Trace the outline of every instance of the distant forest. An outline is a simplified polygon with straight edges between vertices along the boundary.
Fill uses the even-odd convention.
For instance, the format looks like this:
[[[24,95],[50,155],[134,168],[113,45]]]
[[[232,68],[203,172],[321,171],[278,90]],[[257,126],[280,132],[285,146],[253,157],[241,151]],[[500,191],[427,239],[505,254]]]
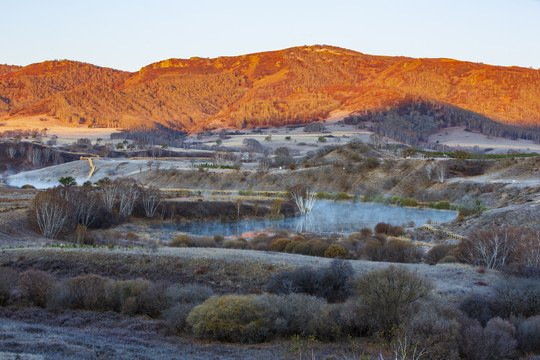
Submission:
[[[382,110],[367,110],[344,119],[345,124],[360,124],[364,122],[372,122],[371,130],[380,134],[408,144],[415,145],[428,142],[428,137],[441,129],[449,127],[464,126],[471,131],[476,131],[489,136],[517,139],[524,139],[540,143],[540,129],[527,129],[495,122],[487,117],[449,104],[427,100],[417,99],[405,99],[393,107]]]
[[[165,127],[162,124],[156,123],[155,128],[139,127],[134,128],[111,134],[111,139],[126,139],[150,145],[162,145],[166,144],[169,146],[182,147],[186,132],[179,131],[174,129]]]

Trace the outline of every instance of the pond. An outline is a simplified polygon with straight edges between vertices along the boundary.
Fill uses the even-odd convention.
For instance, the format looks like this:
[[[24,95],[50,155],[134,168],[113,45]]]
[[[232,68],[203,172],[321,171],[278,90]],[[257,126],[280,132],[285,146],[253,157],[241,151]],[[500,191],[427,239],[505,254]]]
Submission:
[[[230,222],[212,221],[198,221],[161,225],[189,235],[212,236],[218,234],[228,237],[236,237],[240,236],[249,237],[261,232],[273,232],[279,230],[284,230],[296,232],[311,232],[325,234],[335,233],[346,234],[356,232],[365,227],[372,228],[379,222],[384,222],[394,225],[402,225],[407,226],[411,221],[416,226],[421,226],[429,221],[444,222],[454,220],[457,216],[457,212],[453,211],[399,207],[380,204],[368,203],[318,201],[310,214],[305,216],[276,219],[248,219]]]

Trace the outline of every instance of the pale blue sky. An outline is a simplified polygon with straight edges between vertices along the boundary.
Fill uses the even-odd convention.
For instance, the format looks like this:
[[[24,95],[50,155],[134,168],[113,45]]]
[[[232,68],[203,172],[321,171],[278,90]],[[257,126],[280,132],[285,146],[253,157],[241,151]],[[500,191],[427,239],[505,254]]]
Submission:
[[[323,44],[339,46],[369,54],[418,57],[444,57],[497,65],[512,65],[540,68],[540,0],[370,0],[345,1],[341,0],[311,1],[279,0],[259,2],[255,0],[196,0],[190,1],[154,0],[134,1],[96,0],[89,1],[67,0],[0,0],[0,63],[22,65],[53,59],[71,59],[124,70],[134,71],[150,63],[170,58],[209,57],[237,55],[304,45]]]

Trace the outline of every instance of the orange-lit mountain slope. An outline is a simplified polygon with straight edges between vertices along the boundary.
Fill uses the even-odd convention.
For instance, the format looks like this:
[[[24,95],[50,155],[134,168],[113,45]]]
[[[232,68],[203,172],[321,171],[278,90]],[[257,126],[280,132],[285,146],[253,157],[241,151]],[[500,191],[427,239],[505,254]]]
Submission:
[[[524,126],[540,126],[540,70],[514,67],[501,67],[444,59],[416,59],[401,57],[372,56],[331,46],[307,46],[234,57],[177,59],[172,59],[150,64],[134,74],[76,62],[54,61],[35,64],[0,75],[0,113],[21,114],[50,114],[66,122],[84,122],[102,126],[134,127],[141,125],[152,126],[157,123],[176,129],[195,130],[224,126],[242,127],[306,122],[323,117],[336,110],[355,112],[392,107],[404,99],[413,97],[449,104],[484,115],[499,122]]]

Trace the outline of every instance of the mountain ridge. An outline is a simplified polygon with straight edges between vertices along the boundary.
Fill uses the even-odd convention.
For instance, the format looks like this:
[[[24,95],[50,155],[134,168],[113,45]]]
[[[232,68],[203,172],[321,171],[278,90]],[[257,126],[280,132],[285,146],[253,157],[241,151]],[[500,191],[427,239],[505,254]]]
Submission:
[[[494,66],[443,58],[416,58],[367,55],[356,51],[323,45],[313,45],[244,55],[213,58],[167,59],[150,64],[135,72],[127,72],[80,62],[56,60],[7,69],[0,65],[0,115],[49,114],[65,122],[129,128],[145,126],[152,128],[156,123],[172,129],[191,132],[220,127],[273,126],[308,122],[327,117],[331,112],[359,113],[366,111],[383,110],[401,103],[404,99],[414,98],[449,104],[487,117],[501,123],[529,127],[540,127],[540,70],[517,67]]]

